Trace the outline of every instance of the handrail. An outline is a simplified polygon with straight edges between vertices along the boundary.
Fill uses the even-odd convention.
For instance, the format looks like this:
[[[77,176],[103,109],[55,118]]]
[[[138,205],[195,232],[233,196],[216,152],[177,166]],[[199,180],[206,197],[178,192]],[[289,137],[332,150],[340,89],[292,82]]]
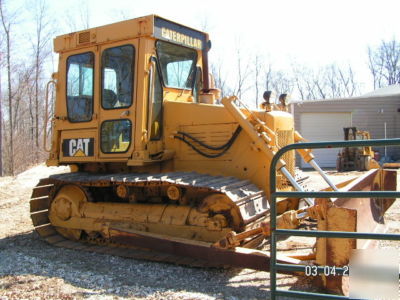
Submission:
[[[47,147],[47,130],[48,118],[48,107],[49,89],[49,88],[52,83],[55,87],[56,85],[56,81],[54,80],[50,80],[46,85],[45,107],[44,116],[44,130],[43,143],[43,147],[46,152],[50,152],[52,148],[52,146],[50,143],[50,148]]]
[[[313,149],[372,146],[400,146],[400,139],[377,139],[375,140],[343,141],[325,142],[305,142],[288,145],[282,148],[276,153],[271,162],[270,173],[270,188],[271,194],[270,217],[270,283],[271,299],[275,300],[277,296],[281,296],[312,299],[350,299],[344,296],[294,291],[276,290],[276,276],[277,270],[287,270],[300,272],[304,272],[304,266],[282,264],[278,264],[276,260],[277,251],[276,247],[278,235],[287,235],[322,237],[351,238],[364,239],[375,239],[400,240],[400,234],[387,234],[365,233],[350,232],[328,231],[306,231],[283,229],[276,229],[277,208],[276,201],[277,197],[293,197],[302,198],[306,197],[313,198],[352,198],[356,197],[379,198],[400,198],[400,192],[374,191],[367,192],[363,191],[337,192],[333,192],[329,191],[325,192],[276,192],[276,171],[277,165],[282,155],[288,151],[298,149]],[[317,268],[319,273],[323,273],[324,265]],[[343,268],[336,268],[338,274],[343,274]]]

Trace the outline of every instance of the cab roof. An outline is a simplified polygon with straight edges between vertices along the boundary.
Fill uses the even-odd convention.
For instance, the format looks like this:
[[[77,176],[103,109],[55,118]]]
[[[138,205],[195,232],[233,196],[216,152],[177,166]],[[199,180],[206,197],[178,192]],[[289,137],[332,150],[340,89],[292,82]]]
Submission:
[[[89,29],[58,36],[54,40],[54,51],[59,53],[81,48],[118,41],[142,37],[147,37],[164,40],[199,50],[205,49],[209,36],[205,33],[163,18],[155,15],[146,16]]]

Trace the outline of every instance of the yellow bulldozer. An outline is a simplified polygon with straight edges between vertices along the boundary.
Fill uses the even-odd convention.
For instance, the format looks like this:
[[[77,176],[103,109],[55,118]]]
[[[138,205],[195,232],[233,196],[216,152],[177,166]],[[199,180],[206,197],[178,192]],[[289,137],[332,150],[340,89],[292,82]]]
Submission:
[[[286,145],[302,141],[302,136],[295,130],[292,114],[281,110],[254,110],[247,108],[235,95],[218,101],[220,92],[213,85],[208,66],[208,55],[211,45],[208,34],[153,15],[116,23],[59,36],[54,39],[54,50],[59,56],[58,71],[47,86],[55,85],[56,95],[53,115],[47,120],[47,98],[45,127],[51,123],[51,137],[44,137],[44,146],[49,153],[48,166],[69,165],[72,172],[42,179],[33,191],[30,203],[32,221],[38,234],[49,243],[69,248],[192,265],[209,266],[232,266],[268,270],[269,253],[259,248],[269,235],[270,164],[275,153]],[[359,207],[349,199],[336,202],[333,198],[325,205],[319,205],[312,199],[281,199],[278,203],[278,228],[298,228],[304,219],[317,225],[324,224],[330,229],[353,230],[356,223],[368,225],[368,230],[382,222],[373,218],[370,212],[364,217],[361,209],[376,210],[372,214],[382,216],[391,203],[385,206]],[[373,189],[378,190],[395,189],[396,174],[377,169],[361,178],[335,186],[317,164],[310,150],[300,150],[299,154],[320,173],[330,186],[327,190]],[[348,262],[350,247],[337,242],[337,247],[330,247],[325,239],[320,239],[308,256],[279,256],[279,261],[296,264],[306,259],[315,264],[323,264],[338,256],[342,265]],[[277,177],[279,191],[304,190],[295,178],[295,153],[289,152],[278,162]],[[333,208],[353,212],[351,218],[343,218],[343,214],[334,212]],[[361,225],[356,230],[364,230]]]
[[[353,147],[351,148],[347,147],[342,149],[338,154],[336,163],[336,167],[338,172],[347,171],[351,171],[355,170],[360,171],[367,171],[373,168],[379,168],[379,164],[374,158],[374,152],[370,146],[363,147]],[[344,127],[344,140],[367,140],[371,139],[369,131],[363,131],[359,130],[355,127]]]

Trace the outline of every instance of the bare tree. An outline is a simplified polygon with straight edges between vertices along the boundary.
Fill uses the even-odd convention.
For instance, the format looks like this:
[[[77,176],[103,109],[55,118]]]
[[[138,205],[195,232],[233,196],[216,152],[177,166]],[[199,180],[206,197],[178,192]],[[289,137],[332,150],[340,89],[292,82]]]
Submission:
[[[82,29],[89,29],[90,27],[90,13],[88,3],[88,1],[87,1],[83,3],[85,4],[84,5],[80,4],[79,7],[80,22],[83,27]]]
[[[22,102],[26,95],[26,91],[31,83],[33,71],[33,68],[30,66],[27,67],[23,65],[17,65],[13,67],[19,71],[16,72],[17,77],[14,81],[13,109],[13,115],[12,119],[14,120],[12,127],[14,134],[21,126],[21,121],[24,117],[20,115],[20,107]],[[18,139],[20,136],[17,135],[16,139]]]
[[[294,87],[294,82],[290,75],[290,74],[287,73],[283,71],[279,71],[275,72],[274,77],[272,83],[273,90],[277,93],[277,95],[285,93],[290,95],[293,91]]]
[[[3,152],[3,146],[2,142],[3,138],[3,129],[2,122],[3,124],[2,109],[2,99],[1,80],[1,70],[0,72],[0,177],[3,176],[3,158],[2,160]],[[3,62],[2,54],[0,51],[0,67],[2,66]]]
[[[4,43],[1,55],[1,67],[5,69],[7,87],[3,93],[7,100],[0,99],[0,143],[1,154],[4,158],[2,167],[0,162],[0,169],[12,175],[23,170],[31,164],[40,161],[40,153],[39,139],[41,135],[40,118],[43,92],[43,78],[45,58],[50,54],[50,37],[47,29],[45,0],[37,0],[35,8],[29,7],[29,13],[34,17],[35,25],[32,32],[26,31],[29,36],[25,38],[32,41],[32,55],[27,55],[25,60],[21,53],[18,59],[14,58],[13,51],[15,44],[18,23],[17,16],[21,14],[20,10],[11,13],[7,8],[8,1],[0,0],[1,32],[0,41]],[[6,149],[1,148],[2,145],[7,145]],[[2,133],[7,131],[6,136]]]
[[[217,63],[212,64],[211,69],[211,73],[214,77],[215,83],[216,88],[220,89],[222,98],[228,95],[230,90],[227,85],[226,80],[227,76],[226,75],[223,71],[223,67],[221,61]]]
[[[313,78],[313,82],[316,89],[317,97],[317,99],[326,99],[327,97],[326,88],[325,83],[322,76],[318,76]]]
[[[74,32],[78,30],[78,26],[77,26],[75,14],[69,9],[66,9],[63,16],[64,16],[63,20],[64,18],[65,26],[70,30],[68,31]]]
[[[292,65],[292,69],[295,85],[295,89],[299,94],[302,100],[324,99],[333,98],[352,97],[358,92],[358,84],[355,79],[353,69],[349,66],[342,68],[335,64],[330,64],[319,68],[316,71],[304,66]]]
[[[372,48],[370,47],[368,47],[368,66],[370,70],[371,74],[373,78],[374,89],[376,89],[382,86],[381,80],[382,82],[382,76],[379,75],[382,73],[382,66],[375,63],[375,60]]]
[[[317,94],[317,90],[314,77],[314,71],[309,68],[295,64],[292,64],[292,73],[296,91],[299,93],[301,100],[305,100],[316,99],[318,98]]]
[[[237,48],[236,57],[237,66],[236,79],[236,83],[234,88],[232,92],[233,94],[238,96],[240,100],[242,98],[242,94],[248,90],[251,87],[247,85],[248,80],[250,77],[251,71],[249,62],[244,60],[241,54],[241,51],[239,47]]]
[[[34,111],[34,123],[33,125],[35,133],[35,162],[39,162],[39,152],[40,148],[39,143],[39,113],[42,103],[39,103],[39,99],[40,87],[41,83],[40,78],[43,72],[43,65],[47,57],[50,55],[51,51],[48,42],[51,37],[51,33],[48,29],[49,23],[46,13],[47,13],[47,6],[45,0],[40,0],[35,3],[37,5],[34,7],[35,19],[35,34],[32,41],[32,45],[34,58],[34,67],[33,65],[34,77],[33,81],[34,89],[34,105],[32,110]]]
[[[272,70],[272,66],[273,65],[269,64],[268,65],[264,70],[264,75],[265,89],[267,90],[271,90],[272,88],[272,80],[273,75]]]
[[[343,68],[335,64],[331,64],[324,67],[321,71],[322,83],[324,87],[323,92],[320,93],[324,95],[323,99],[324,98],[337,98],[350,97],[354,95],[358,89],[358,85],[355,81],[354,77],[354,73],[351,67]]]
[[[264,83],[265,89],[273,91],[278,95],[283,93],[290,94],[292,93],[295,85],[295,82],[291,75],[287,72],[280,70],[275,71],[269,63],[264,69]]]
[[[376,47],[368,47],[368,66],[372,75],[375,89],[381,87],[398,83],[400,83],[400,42],[393,38],[391,41],[381,41],[380,45]]]
[[[336,65],[332,64],[327,66],[326,66],[324,71],[325,79],[324,86],[325,84],[325,93],[324,98],[326,98],[328,94],[330,98],[339,98],[341,93],[340,88],[339,76],[338,73]]]
[[[2,109],[3,105],[2,96],[3,98],[2,91],[2,85],[1,74],[1,70],[3,67],[4,66],[3,53],[1,50],[3,45],[3,36],[1,36],[0,39],[0,176],[3,176],[3,114]]]
[[[88,0],[82,4],[81,1],[74,1],[70,7],[64,13],[64,20],[66,24],[69,28],[69,30],[73,32],[90,28],[90,12],[88,4]]]
[[[11,70],[12,66],[11,63],[11,44],[12,28],[15,17],[6,13],[4,0],[0,0],[0,14],[2,29],[4,33],[4,37],[6,46],[5,53],[6,60],[7,78],[8,106],[9,128],[9,144],[10,164],[9,168],[12,175],[14,175],[14,147],[13,142],[14,138],[13,133],[13,108],[12,104],[13,100],[13,94],[12,85]]]
[[[344,95],[350,97],[354,96],[357,92],[359,88],[359,84],[355,81],[354,74],[354,73],[351,66],[349,65],[348,64],[347,70],[340,69],[338,70],[341,82],[343,86],[344,91]]]
[[[31,88],[33,86],[34,72],[32,63],[27,64],[21,64],[13,67],[18,70],[16,76],[13,81],[14,86],[13,107],[14,105],[13,114],[13,119],[14,121],[12,129],[14,133],[14,172],[17,173],[24,170],[26,167],[34,162],[35,145],[32,139],[29,138],[29,131],[31,130],[30,121],[28,114],[31,110],[28,105],[28,97],[31,93],[34,94]]]
[[[254,77],[255,95],[255,103],[257,108],[258,108],[259,92],[259,84],[262,66],[260,54],[256,54],[254,58]]]

